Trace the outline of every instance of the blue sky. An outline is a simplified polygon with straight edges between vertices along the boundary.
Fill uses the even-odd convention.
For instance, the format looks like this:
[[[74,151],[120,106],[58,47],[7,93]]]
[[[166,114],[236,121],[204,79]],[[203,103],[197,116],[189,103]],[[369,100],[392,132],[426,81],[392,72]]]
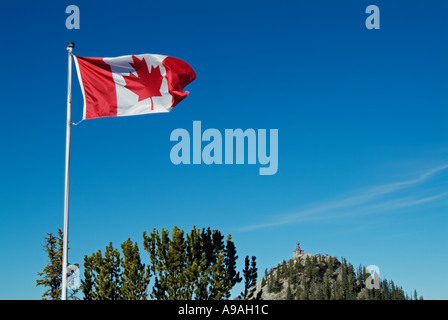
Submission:
[[[210,227],[232,235],[238,251],[240,270],[246,255],[256,255],[260,277],[265,269],[291,257],[297,240],[305,251],[343,257],[356,266],[378,265],[381,277],[391,279],[410,293],[415,289],[427,299],[447,299],[448,155],[448,51],[446,15],[448,4],[444,1],[432,1],[430,7],[422,1],[316,1],[169,1],[77,1],[11,2],[3,5],[0,15],[1,42],[0,169],[0,299],[40,299],[44,289],[35,287],[36,275],[48,263],[42,247],[44,235],[62,228],[67,77],[67,41],[74,41],[76,56],[105,57],[153,52],[186,60],[197,72],[197,79],[187,87],[191,94],[169,114],[86,120],[72,129],[69,262],[82,264],[83,256],[104,248],[111,240],[116,248],[129,237],[141,247],[142,231],[177,226],[184,229]],[[279,129],[278,173],[271,176],[259,176],[259,165],[172,165],[170,133],[180,127],[191,132],[194,120],[201,121],[202,129]],[[365,8],[372,3],[380,7],[380,30],[367,30]],[[67,30],[65,8],[73,3],[80,8],[80,30]],[[73,121],[82,120],[82,97],[75,73],[73,79]]]

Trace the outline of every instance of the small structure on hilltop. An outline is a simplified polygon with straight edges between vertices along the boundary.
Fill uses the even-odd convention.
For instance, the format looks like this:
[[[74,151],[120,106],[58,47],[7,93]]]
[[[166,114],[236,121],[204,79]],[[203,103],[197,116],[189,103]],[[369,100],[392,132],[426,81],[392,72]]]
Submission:
[[[293,258],[297,258],[303,255],[304,253],[304,252],[300,247],[300,242],[297,242],[296,244],[296,248],[293,252]]]

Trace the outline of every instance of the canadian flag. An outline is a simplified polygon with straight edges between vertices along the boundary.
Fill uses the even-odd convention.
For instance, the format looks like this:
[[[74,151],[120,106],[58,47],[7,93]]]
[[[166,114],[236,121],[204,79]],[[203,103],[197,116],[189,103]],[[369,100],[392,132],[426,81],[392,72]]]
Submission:
[[[136,115],[154,113],[168,112],[190,93],[182,90],[196,78],[196,74],[189,64],[177,58],[154,54],[142,54],[140,55],[130,55],[111,58],[94,58],[74,56],[75,62],[84,100],[83,119],[89,119],[103,117]]]

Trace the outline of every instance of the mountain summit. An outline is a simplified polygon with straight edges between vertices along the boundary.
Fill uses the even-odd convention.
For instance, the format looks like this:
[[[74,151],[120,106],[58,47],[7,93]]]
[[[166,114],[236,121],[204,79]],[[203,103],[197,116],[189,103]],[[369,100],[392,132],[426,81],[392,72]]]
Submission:
[[[373,278],[364,266],[359,266],[355,272],[353,265],[343,258],[339,259],[328,255],[305,253],[298,243],[292,259],[280,263],[275,267],[265,271],[265,275],[252,289],[249,294],[249,299],[272,300],[406,300],[417,299],[417,293],[415,289],[412,297],[405,293],[402,288],[385,279]]]

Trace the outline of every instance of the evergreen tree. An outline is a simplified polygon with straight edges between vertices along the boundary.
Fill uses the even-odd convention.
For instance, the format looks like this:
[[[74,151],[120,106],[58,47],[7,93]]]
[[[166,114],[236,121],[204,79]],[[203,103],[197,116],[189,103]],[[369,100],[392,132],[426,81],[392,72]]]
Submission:
[[[286,295],[286,300],[294,300],[295,297],[293,293],[292,294],[291,286],[288,282],[287,286]]]
[[[316,300],[323,300],[323,288],[322,283],[321,281],[317,281],[316,286]]]
[[[330,282],[333,272],[333,271],[328,265],[324,275],[323,284],[323,298],[324,300],[328,300],[332,299],[332,295],[331,282]]]
[[[356,300],[357,298],[357,294],[358,290],[357,285],[357,279],[356,274],[354,268],[352,264],[348,263],[347,269],[348,288],[347,295],[347,299],[350,300]]]
[[[250,263],[249,256],[246,256],[245,261],[245,268],[243,269],[244,283],[244,291],[239,295],[241,295],[243,299],[245,299],[249,298],[248,295],[250,289],[256,284],[257,280],[257,278],[256,257],[252,255],[252,260]]]
[[[110,242],[108,246],[106,246],[104,257],[100,249],[92,255],[92,264],[93,270],[89,270],[86,272],[95,273],[94,292],[94,300],[118,300],[122,299],[120,289],[121,284],[120,255],[118,250],[113,247],[112,242]]]
[[[183,231],[174,226],[171,240],[167,230],[163,229],[160,234],[155,228],[149,236],[143,233],[143,245],[149,256],[151,263],[151,269],[155,282],[150,296],[155,299],[186,299],[215,300],[226,299],[230,298],[230,292],[234,285],[242,280],[236,270],[236,248],[229,234],[224,243],[224,237],[219,230],[203,229],[201,233],[194,227],[192,231],[186,235],[186,241]]]
[[[267,268],[266,268],[264,273],[264,277],[262,279],[261,287],[263,287],[267,285],[267,281],[268,275]]]
[[[272,279],[273,277],[271,273],[270,273],[268,277],[267,278],[267,289],[270,294],[273,290],[273,279]]]
[[[83,292],[84,296],[84,300],[94,300],[96,297],[94,289],[95,281],[96,277],[94,271],[94,256],[89,256],[85,255],[84,258],[84,279],[80,281],[82,282],[81,288]]]
[[[281,291],[282,287],[282,285],[280,281],[280,269],[279,271],[280,264],[275,270],[274,272],[272,286],[272,292],[277,293]]]
[[[56,300],[60,299],[61,295],[61,287],[62,259],[62,237],[63,239],[62,231],[58,229],[58,237],[54,237],[52,233],[47,233],[47,237],[45,237],[45,243],[43,246],[47,254],[49,261],[48,265],[44,267],[43,272],[39,272],[37,276],[43,276],[43,279],[36,281],[36,286],[42,285],[48,287],[48,291],[47,289],[42,296],[43,300],[46,300],[46,296],[52,300]]]
[[[143,246],[149,257],[151,263],[147,266],[142,263],[137,243],[133,243],[129,238],[121,245],[122,257],[118,250],[114,248],[111,242],[106,247],[104,253],[100,250],[90,255],[84,255],[84,277],[81,281],[81,288],[85,300],[143,300],[149,297],[155,299],[230,299],[230,290],[242,279],[236,269],[237,251],[230,234],[225,240],[220,231],[208,228],[201,231],[195,228],[185,237],[184,231],[174,226],[170,237],[168,230],[162,229],[160,233],[154,228],[150,235],[143,233]],[[60,229],[57,237],[50,233],[45,239],[45,248],[50,262],[38,275],[44,278],[36,280],[36,286],[45,286],[50,288],[43,294],[43,298],[59,299],[61,295],[62,245],[63,236]],[[257,276],[256,260],[254,256],[249,268],[245,270],[246,284],[248,289],[255,285]],[[151,291],[148,286],[151,276],[155,276]],[[68,297],[74,299],[77,290],[74,290]]]
[[[168,298],[174,300],[185,299],[187,294],[186,279],[186,275],[185,271],[186,267],[186,245],[184,237],[184,231],[179,229],[177,226],[172,229],[172,238],[168,239],[168,232],[166,231],[167,246],[166,255],[164,262],[165,264],[162,270],[165,276],[162,278],[165,282],[166,294]]]
[[[42,300],[47,300],[47,298],[51,300],[57,300],[61,299],[62,289],[61,287],[62,283],[62,266],[63,244],[63,232],[58,227],[58,234],[56,237],[51,233],[47,233],[47,237],[44,237],[45,242],[44,247],[48,257],[48,263],[42,272],[38,272],[37,275],[43,278],[36,280],[36,286],[43,286],[48,288],[42,295]],[[68,299],[79,299],[75,296],[79,289],[73,290],[68,289]]]
[[[297,285],[296,293],[295,296],[295,300],[301,300],[302,296],[301,290],[301,286],[299,285]]]
[[[386,279],[384,279],[381,283],[380,285],[382,290],[382,296],[384,300],[391,300],[391,294],[389,288],[388,283]]]
[[[362,283],[363,282],[365,278],[364,277],[364,271],[362,265],[359,265],[357,269],[356,276],[357,281],[358,283]]]
[[[150,276],[149,268],[141,263],[139,251],[137,243],[133,243],[129,238],[121,246],[123,255],[122,259],[118,250],[113,248],[112,242],[106,247],[104,257],[101,250],[99,250],[90,256],[84,255],[84,278],[81,282],[81,286],[85,300],[145,300],[147,297],[147,288]]]
[[[236,271],[236,262],[238,258],[235,245],[232,240],[231,235],[228,235],[226,239],[226,245],[224,249],[224,285],[224,290],[223,297],[226,299],[230,298],[230,290],[238,283],[242,281],[242,279],[239,275],[239,272]],[[251,272],[251,278],[254,285],[257,277],[256,270],[257,272],[255,257],[252,257]]]
[[[303,288],[301,291],[302,293],[300,301],[301,300],[309,300],[310,291],[309,288],[306,276],[305,277],[305,273],[301,275],[303,276],[302,277],[301,281]]]
[[[205,255],[202,249],[201,236],[201,232],[194,226],[190,233],[186,234],[186,265],[185,269],[186,283],[186,289],[185,293],[186,299],[190,300],[194,298],[195,291],[199,282],[201,271],[204,263]]]
[[[121,276],[121,283],[120,292],[122,299],[129,300],[146,300],[148,295],[147,292],[149,282],[151,274],[150,273],[149,267],[147,267],[141,262],[140,255],[137,243],[134,243],[129,239],[121,245],[123,256],[121,263],[123,270]]]
[[[342,285],[342,281],[337,278],[334,284],[334,294],[333,292],[334,298],[335,300],[339,300],[343,299],[343,294],[342,289],[343,291]]]

